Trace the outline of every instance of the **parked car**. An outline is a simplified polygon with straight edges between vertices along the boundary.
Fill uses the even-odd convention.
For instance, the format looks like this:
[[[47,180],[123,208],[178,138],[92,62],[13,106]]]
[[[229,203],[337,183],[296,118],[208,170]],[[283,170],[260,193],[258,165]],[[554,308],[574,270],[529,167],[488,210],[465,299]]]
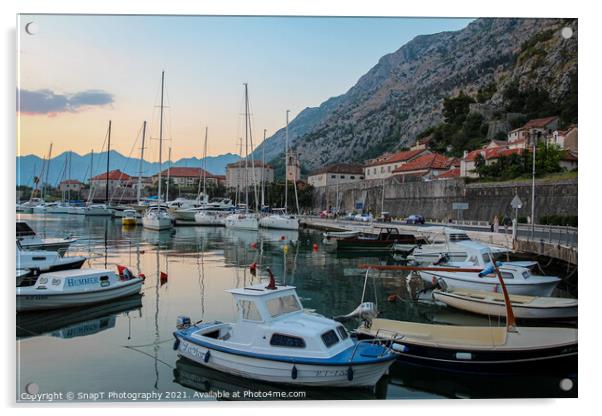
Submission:
[[[362,222],[371,222],[373,221],[373,217],[372,214],[368,213],[369,214],[359,214],[356,216],[356,220]]]
[[[345,220],[349,220],[353,221],[355,218],[357,214],[353,212],[349,212],[342,218]]]
[[[408,224],[415,224],[413,225],[421,224],[425,224],[425,219],[423,216],[419,215],[410,215],[405,219],[405,223]]]
[[[333,212],[329,210],[325,210],[320,213],[320,218],[333,218],[334,216]]]

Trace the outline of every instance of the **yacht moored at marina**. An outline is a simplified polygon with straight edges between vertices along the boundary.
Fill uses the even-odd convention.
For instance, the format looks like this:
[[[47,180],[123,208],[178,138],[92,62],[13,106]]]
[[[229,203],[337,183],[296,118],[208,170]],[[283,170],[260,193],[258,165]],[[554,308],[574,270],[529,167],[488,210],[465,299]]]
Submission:
[[[212,226],[226,226],[226,221],[227,213],[222,211],[204,210],[199,210],[194,216],[194,220],[195,224],[199,225]]]
[[[21,269],[38,270],[42,272],[55,271],[71,269],[78,269],[82,266],[87,257],[79,256],[62,257],[57,251],[45,251],[23,250],[19,242],[17,240],[16,259],[16,268]]]
[[[263,217],[259,219],[259,224],[261,227],[277,229],[290,230],[299,230],[299,219],[292,215],[287,214],[284,209],[273,209],[274,213]]]
[[[392,351],[379,343],[353,340],[341,324],[325,317],[304,311],[293,286],[276,286],[272,275],[270,284],[257,284],[252,286],[228,290],[233,296],[238,309],[238,321],[231,323],[209,322],[190,325],[190,318],[180,317],[177,330],[173,333],[176,339],[174,346],[179,355],[205,366],[233,375],[269,382],[308,386],[357,387],[373,386],[385,373],[396,357]]]
[[[132,209],[127,209],[123,211],[123,214],[121,218],[121,222],[123,226],[134,226],[137,224],[138,218],[138,214],[136,210]]]

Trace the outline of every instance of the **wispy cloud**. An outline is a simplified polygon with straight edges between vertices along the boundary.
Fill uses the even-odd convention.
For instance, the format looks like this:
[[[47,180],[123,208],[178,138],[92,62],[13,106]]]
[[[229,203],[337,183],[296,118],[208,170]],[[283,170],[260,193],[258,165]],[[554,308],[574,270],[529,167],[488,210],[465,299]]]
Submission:
[[[104,91],[96,90],[90,90],[67,94],[56,93],[50,90],[46,89],[32,91],[23,89],[17,89],[17,111],[22,114],[33,115],[42,115],[55,116],[58,114],[68,112],[76,112],[83,109],[94,106],[104,106],[114,103],[113,95]]]

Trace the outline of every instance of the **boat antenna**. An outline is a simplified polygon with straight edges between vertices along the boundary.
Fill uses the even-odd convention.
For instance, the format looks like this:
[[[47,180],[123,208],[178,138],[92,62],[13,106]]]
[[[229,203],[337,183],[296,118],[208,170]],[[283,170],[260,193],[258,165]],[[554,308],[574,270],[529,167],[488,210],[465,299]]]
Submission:
[[[494,257],[491,248],[489,251],[493,267],[496,273],[501,286],[505,304],[506,308],[506,324],[508,332],[517,332],[515,317],[514,315],[512,306],[509,297],[508,292]]]
[[[277,289],[274,276],[270,268],[268,266],[267,269],[266,269],[269,275],[270,279],[268,286],[265,287],[266,289],[273,290]]]
[[[158,188],[157,209],[160,210],[162,200],[161,191],[161,185],[162,177],[161,179],[162,159],[162,148],[163,126],[163,120],[164,98],[164,71],[162,71],[161,84],[161,90],[160,113],[160,120],[159,143],[159,161]]]
[[[141,188],[142,183],[143,167],[144,155],[145,143],[146,123],[147,125],[146,119],[143,123],[142,138],[141,152],[140,156],[139,167],[137,193],[137,202],[139,206],[140,204]]]

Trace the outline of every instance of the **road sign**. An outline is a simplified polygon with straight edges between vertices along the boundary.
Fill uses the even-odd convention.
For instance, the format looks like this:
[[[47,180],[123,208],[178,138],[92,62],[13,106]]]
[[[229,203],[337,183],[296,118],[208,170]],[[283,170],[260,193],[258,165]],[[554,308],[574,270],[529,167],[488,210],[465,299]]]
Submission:
[[[452,203],[452,209],[455,210],[466,210],[470,207],[469,206],[467,202],[454,202],[456,203]]]
[[[513,209],[518,209],[522,208],[522,202],[518,196],[519,195],[515,195],[512,201],[511,200],[511,205]]]

